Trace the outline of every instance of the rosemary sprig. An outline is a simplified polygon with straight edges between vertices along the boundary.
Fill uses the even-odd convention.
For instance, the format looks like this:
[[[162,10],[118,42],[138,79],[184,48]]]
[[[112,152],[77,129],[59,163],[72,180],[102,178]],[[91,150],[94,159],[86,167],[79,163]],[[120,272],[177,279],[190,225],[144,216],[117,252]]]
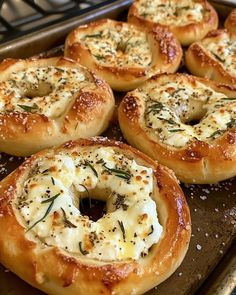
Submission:
[[[92,207],[90,195],[88,190],[86,186],[82,184],[78,184],[83,187],[88,195],[89,203],[89,207],[91,208]],[[82,206],[83,208],[83,205],[81,201]]]
[[[226,125],[227,125],[227,129],[232,128],[236,126],[236,119],[232,118],[231,119]]]
[[[96,59],[100,61],[100,60],[104,60],[105,58],[105,57],[101,55],[97,55],[93,54],[93,55]]]
[[[102,37],[102,32],[100,32],[98,33],[85,35],[84,38],[98,38]]]
[[[176,125],[177,124],[172,118],[168,119],[166,119],[162,117],[156,117],[159,119],[168,123],[172,125]]]
[[[42,201],[41,204],[43,204],[48,203],[53,201],[54,203],[54,200],[61,194],[59,193],[50,198]]]
[[[221,62],[225,62],[226,61],[213,52],[211,52],[214,57]]]
[[[126,236],[125,229],[122,221],[118,220],[118,223],[122,232],[123,238],[124,242],[126,238]]]
[[[96,177],[98,177],[98,173],[97,172],[90,162],[86,160],[85,159],[84,165],[90,167],[91,171],[92,170]]]
[[[120,169],[112,168],[107,167],[105,163],[104,162],[103,166],[105,169],[109,171],[114,173],[115,175],[115,176],[128,180],[130,180],[131,176],[132,175],[128,172]]]
[[[18,104],[18,106],[24,110],[24,111],[28,112],[32,112],[34,110],[38,109],[38,105],[35,103],[34,102],[33,106],[30,106]]]
[[[59,194],[58,194],[53,197],[47,200],[49,202],[50,199],[51,201],[51,202],[48,207],[43,217],[36,221],[33,225],[28,228],[26,232],[28,232],[29,231],[39,223],[44,220],[51,211],[52,207],[53,207],[55,198],[59,196]],[[43,201],[43,202],[40,203],[47,203]]]
[[[125,41],[122,40],[117,43],[117,45],[116,50],[118,51],[122,51],[124,54],[126,51],[127,47],[129,43],[128,43],[132,37],[129,38]]]
[[[84,255],[88,254],[88,252],[82,248],[82,243],[80,240],[79,245],[79,249],[82,255]]]
[[[51,177],[52,184],[55,185],[55,181],[53,177]]]
[[[77,228],[77,226],[73,224],[73,223],[69,221],[66,215],[65,211],[61,206],[61,208],[63,215],[63,221],[65,226],[69,228]]]
[[[65,71],[65,70],[61,68],[55,67],[56,70],[61,72],[64,73]]]
[[[149,106],[148,106],[147,110],[146,115],[152,112],[155,114],[155,113],[159,113],[162,109],[163,110],[164,107],[162,103],[160,102],[156,102],[154,103]]]
[[[152,234],[154,230],[154,226],[152,225],[151,224],[151,229],[149,233],[148,232],[148,236]]]
[[[226,130],[217,130],[213,132],[208,138],[215,138],[215,136],[223,134],[225,131]]]
[[[177,132],[184,131],[184,129],[173,129],[169,130],[169,132],[174,132],[172,133]]]
[[[236,100],[236,98],[226,97],[225,98],[221,98],[221,100]]]

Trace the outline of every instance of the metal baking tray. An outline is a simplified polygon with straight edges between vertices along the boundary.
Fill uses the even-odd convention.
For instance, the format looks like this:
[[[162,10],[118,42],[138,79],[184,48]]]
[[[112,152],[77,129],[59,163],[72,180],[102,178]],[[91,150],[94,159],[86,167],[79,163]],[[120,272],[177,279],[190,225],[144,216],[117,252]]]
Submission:
[[[186,196],[191,211],[192,223],[192,236],[190,246],[187,254],[182,264],[170,278],[152,290],[147,293],[147,295],[185,295],[189,294],[212,295],[229,295],[236,285],[236,178],[213,185],[187,185],[181,184]],[[11,57],[21,58],[40,54],[38,53],[53,55],[61,52],[65,36],[75,27],[83,23],[87,23],[96,19],[107,17],[121,19],[125,19],[126,11],[132,1],[127,0],[125,1],[119,1],[93,11],[93,13],[69,20],[58,25],[50,27],[34,34],[30,34],[19,40],[10,42],[0,46],[0,59]],[[43,293],[30,286],[0,265],[0,295],[43,295]],[[6,155],[7,154],[0,154],[0,179],[2,179],[19,165],[23,159]],[[124,140],[120,131],[115,112],[113,123],[103,135],[120,140]],[[117,106],[124,94],[116,93]],[[44,52],[52,48],[54,48],[46,53]],[[227,6],[227,10],[231,9]]]

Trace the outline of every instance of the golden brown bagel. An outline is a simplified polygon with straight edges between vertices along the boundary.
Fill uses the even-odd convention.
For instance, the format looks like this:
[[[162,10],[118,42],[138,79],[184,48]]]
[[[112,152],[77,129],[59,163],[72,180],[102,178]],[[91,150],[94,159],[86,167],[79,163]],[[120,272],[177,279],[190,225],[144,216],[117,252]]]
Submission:
[[[228,31],[232,33],[236,33],[236,9],[233,9],[229,15],[226,19],[224,25],[224,26]]]
[[[156,24],[162,25],[168,28],[175,35],[182,45],[188,45],[201,39],[206,36],[208,32],[218,27],[218,17],[216,12],[212,6],[205,0],[173,0],[169,1],[163,0],[154,0],[150,1],[142,0],[135,0],[129,11],[128,18],[128,22],[129,22],[142,27],[151,27]]]
[[[96,76],[88,70],[71,60],[61,57],[38,59],[34,58],[25,60],[6,59],[0,65],[0,151],[19,156],[27,156],[44,148],[59,144],[71,139],[83,138],[101,134],[107,128],[113,112],[114,106],[114,99],[112,91],[107,83]]]
[[[222,29],[220,30],[212,31],[202,40],[198,42],[192,44],[188,49],[186,53],[185,59],[186,65],[190,72],[194,75],[207,78],[221,83],[225,83],[234,85],[236,82],[236,58],[235,54],[236,42],[236,35],[228,32]]]
[[[43,151],[31,157],[16,170],[1,182],[0,193],[0,225],[1,229],[0,242],[0,260],[2,264],[33,286],[51,295],[120,294],[142,294],[157,285],[171,275],[179,265],[183,259],[187,250],[191,234],[191,224],[189,210],[183,193],[173,173],[168,169],[158,164],[142,153],[122,143],[109,140],[102,138],[84,139],[64,144],[60,147]],[[158,242],[152,245],[148,252],[134,259],[122,258],[115,260],[109,260],[109,253],[102,253],[108,256],[108,260],[100,259],[93,259],[88,257],[96,243],[90,243],[80,242],[79,236],[73,254],[69,249],[71,245],[70,240],[76,239],[74,232],[79,223],[73,213],[74,208],[77,197],[74,188],[67,195],[67,190],[71,183],[76,185],[72,167],[69,163],[68,157],[72,159],[74,164],[80,156],[87,157],[88,163],[84,162],[82,172],[90,176],[90,181],[99,178],[97,186],[93,189],[87,188],[92,197],[109,201],[110,188],[101,194],[99,184],[107,179],[122,184],[127,188],[138,185],[144,188],[137,195],[133,194],[132,189],[127,193],[138,201],[145,195],[144,201],[152,202],[153,215],[143,214],[138,217],[139,226],[129,228],[128,223],[135,220],[127,218],[122,227],[121,223],[117,223],[114,230],[110,234],[113,238],[120,237],[119,243],[125,248],[127,242],[131,250],[139,244],[132,243],[136,236],[129,236],[130,232],[136,231],[139,236],[139,230],[144,227],[149,218],[158,218],[163,229]],[[115,170],[107,170],[109,154],[108,150],[114,152],[113,157],[118,157]],[[117,210],[122,214],[129,209],[129,204],[121,202],[121,196],[115,204]],[[151,226],[141,239],[147,240],[151,235],[155,235],[155,227]],[[129,179],[120,177],[126,175],[121,173],[121,166],[124,160],[127,164],[122,169],[131,174]],[[33,224],[38,218],[47,209],[45,216],[38,224]],[[60,240],[60,234],[67,230],[68,235]],[[66,241],[70,244],[66,247],[60,245]],[[149,195],[147,187],[151,188],[151,194]],[[129,164],[136,165],[134,170]],[[145,210],[145,206],[141,206],[140,210]],[[112,218],[108,225],[112,227]],[[61,157],[68,158],[61,162]],[[76,165],[76,170],[83,166]],[[46,192],[42,189],[45,183]],[[60,194],[54,195],[58,189]],[[148,180],[147,175],[153,175]],[[56,244],[54,236],[58,238]],[[49,231],[55,229],[54,233]],[[100,159],[101,154],[105,155]]]
[[[182,58],[182,50],[178,41],[171,32],[161,26],[156,26],[148,30],[127,23],[115,21],[107,19],[104,19],[99,21],[90,23],[79,27],[70,33],[66,40],[65,49],[65,56],[69,57],[75,60],[94,71],[106,80],[114,90],[123,91],[131,90],[137,87],[151,76],[161,72],[168,72],[172,73],[177,70]]]
[[[182,74],[165,74],[155,76],[148,80],[140,88],[128,93],[123,100],[119,108],[119,121],[122,132],[130,144],[136,147],[154,159],[174,170],[178,178],[182,181],[188,183],[214,183],[232,177],[236,175],[236,103],[235,99],[236,95],[236,88],[204,79]]]

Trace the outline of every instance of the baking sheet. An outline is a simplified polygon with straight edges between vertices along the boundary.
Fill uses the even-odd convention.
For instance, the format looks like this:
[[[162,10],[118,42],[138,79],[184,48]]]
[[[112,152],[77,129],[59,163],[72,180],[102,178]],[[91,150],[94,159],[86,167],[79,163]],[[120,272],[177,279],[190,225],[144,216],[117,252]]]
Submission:
[[[147,293],[150,295],[161,295],[166,294],[170,295],[191,294],[229,294],[236,284],[236,279],[235,275],[236,269],[236,249],[235,245],[236,241],[236,178],[213,185],[181,185],[185,193],[191,211],[193,230],[189,250],[182,264],[172,276],[166,281]],[[43,293],[31,287],[0,265],[0,295],[42,295]],[[18,166],[24,160],[1,153],[0,158],[0,180],[4,177]],[[28,51],[24,51],[24,56],[39,53],[37,43],[46,44],[39,38],[35,39],[35,36],[31,36],[24,41],[24,50],[30,44]],[[108,131],[103,135],[120,140],[124,140],[120,132],[116,116]],[[49,30],[46,35],[48,39],[52,33],[54,41],[57,38],[61,40],[62,35]],[[118,10],[121,13],[121,8],[115,7],[116,13],[110,6],[106,13],[111,12],[117,17]],[[19,57],[22,49],[18,51],[10,51],[9,54],[14,53],[15,57]],[[0,57],[5,57],[6,52],[0,47]],[[116,94],[117,102],[122,98],[123,94]],[[62,25],[57,28],[57,32],[65,31]],[[118,1],[126,4],[122,7],[125,9],[129,1]],[[32,38],[37,41],[32,46]],[[84,18],[83,23],[89,20]],[[100,11],[99,17],[103,16]]]

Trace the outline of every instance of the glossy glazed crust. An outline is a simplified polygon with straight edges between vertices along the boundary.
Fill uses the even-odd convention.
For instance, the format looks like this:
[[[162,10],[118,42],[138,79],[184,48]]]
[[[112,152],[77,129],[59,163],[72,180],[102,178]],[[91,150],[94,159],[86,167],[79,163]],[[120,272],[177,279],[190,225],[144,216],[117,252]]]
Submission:
[[[93,84],[78,91],[69,106],[64,111],[60,117],[50,118],[42,114],[26,112],[16,112],[0,113],[0,151],[19,156],[28,156],[45,148],[62,143],[68,140],[80,138],[84,138],[101,134],[107,127],[112,116],[114,108],[114,99],[112,91],[107,83],[93,74],[88,70],[73,61],[63,57],[56,58],[20,60],[10,59],[4,60],[0,65],[0,81],[8,80],[10,74],[30,67],[35,68],[51,66],[69,68],[79,68],[88,78]]]
[[[233,9],[225,21],[224,26],[228,31],[232,33],[236,33],[236,9]]]
[[[176,37],[182,45],[186,46],[203,38],[212,30],[217,29],[218,25],[218,16],[215,10],[207,1],[203,0],[198,0],[197,3],[201,3],[204,9],[208,11],[208,13],[201,22],[194,22],[186,25],[180,26],[176,26],[172,25],[166,26]],[[144,26],[150,28],[156,24],[156,23],[146,19],[139,15],[138,10],[136,6],[139,4],[139,0],[135,0],[130,9],[128,15],[128,22],[142,27]],[[178,2],[178,0],[175,1]]]
[[[49,294],[55,295],[116,294],[141,294],[157,285],[171,275],[181,263],[188,248],[191,232],[190,212],[183,193],[172,171],[156,163],[145,155],[129,146],[122,143],[102,138],[94,138],[89,140],[85,139],[67,143],[58,148],[51,149],[51,153],[62,151],[72,151],[89,146],[110,146],[122,151],[126,155],[133,158],[142,165],[154,168],[154,189],[160,193],[154,193],[153,198],[158,205],[158,216],[163,228],[163,233],[158,243],[153,245],[148,255],[135,261],[129,260],[118,262],[110,262],[90,260],[82,257],[67,253],[59,248],[45,245],[30,232],[26,233],[26,229],[17,218],[17,209],[13,206],[14,200],[22,193],[22,184],[37,158],[47,155],[48,149],[31,157],[16,170],[1,182],[0,193],[0,225],[2,233],[0,237],[0,262],[30,284]]]
[[[65,56],[73,59],[92,70],[97,74],[104,78],[114,90],[123,91],[131,90],[137,87],[151,76],[161,72],[166,72],[173,73],[178,69],[182,56],[182,49],[178,41],[171,32],[161,26],[156,26],[146,31],[148,41],[150,46],[152,57],[152,61],[150,67],[120,67],[102,64],[98,63],[96,59],[93,56],[91,51],[80,42],[77,40],[82,36],[86,34],[93,34],[96,32],[109,28],[114,28],[122,26],[129,26],[132,30],[132,25],[125,23],[106,19],[103,20],[80,26],[69,34],[66,40],[65,47]],[[144,31],[144,27],[140,28],[136,28],[137,30]],[[128,58],[124,56],[125,59]]]
[[[224,68],[221,63],[208,54],[208,52],[200,45],[203,44],[215,43],[222,39],[226,38],[229,35],[232,40],[236,41],[236,35],[228,33],[226,30],[217,30],[209,33],[202,41],[194,43],[189,47],[186,53],[185,58],[185,62],[188,69],[192,74],[198,76],[214,80],[221,83],[225,83],[233,85],[236,83],[236,76],[231,73]]]
[[[150,135],[145,131],[143,115],[144,111],[140,106],[139,99],[130,92],[126,96],[121,103],[118,112],[120,126],[123,134],[129,143],[160,163],[174,170],[175,174],[182,182],[189,183],[197,183],[201,184],[214,183],[232,177],[236,175],[236,128],[231,128],[222,136],[210,142],[206,142],[197,140],[181,148],[175,148],[160,142],[157,137]],[[212,81],[191,76],[181,75],[190,81],[196,80],[212,88],[213,90],[222,92],[229,97],[235,97],[236,93],[236,88],[228,85],[218,84]],[[146,82],[152,81],[156,81],[156,87],[158,87],[158,82],[159,74]],[[171,81],[173,75],[165,74],[167,81]],[[144,83],[143,88],[146,88]]]

